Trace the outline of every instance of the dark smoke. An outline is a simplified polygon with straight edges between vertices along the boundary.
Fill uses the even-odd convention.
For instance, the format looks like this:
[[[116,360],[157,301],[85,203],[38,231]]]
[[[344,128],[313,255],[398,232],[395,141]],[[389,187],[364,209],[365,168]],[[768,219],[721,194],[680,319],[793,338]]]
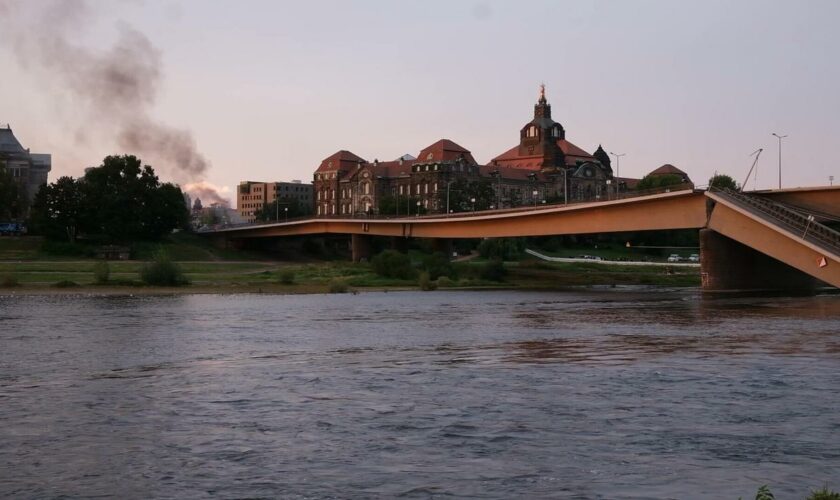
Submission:
[[[23,68],[37,72],[67,93],[75,105],[82,105],[90,120],[80,120],[80,130],[75,133],[78,138],[87,137],[86,129],[93,124],[100,131],[110,136],[126,153],[135,154],[154,166],[164,168],[178,183],[199,182],[209,167],[209,162],[198,150],[190,131],[175,128],[159,122],[151,115],[162,77],[161,53],[144,34],[124,24],[118,25],[119,35],[115,44],[107,50],[95,51],[72,42],[78,30],[91,23],[94,17],[87,0],[55,0],[35,3],[0,0],[0,38],[9,41]],[[217,191],[214,198],[223,200]],[[33,11],[33,3],[39,7]],[[206,195],[210,200],[215,195]],[[206,189],[213,189],[204,183]]]

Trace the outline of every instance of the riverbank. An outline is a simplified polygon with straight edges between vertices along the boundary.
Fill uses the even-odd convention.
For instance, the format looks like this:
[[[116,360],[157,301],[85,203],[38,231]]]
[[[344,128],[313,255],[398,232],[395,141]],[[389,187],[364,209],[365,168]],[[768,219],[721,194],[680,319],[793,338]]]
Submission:
[[[418,289],[418,280],[387,278],[377,275],[369,264],[342,262],[295,263],[289,262],[177,262],[189,284],[176,287],[149,286],[140,281],[139,275],[144,263],[140,261],[109,262],[109,279],[98,283],[95,274],[96,261],[80,261],[0,262],[0,294],[28,295],[35,294],[85,294],[104,295],[201,294],[212,293],[225,294],[250,293],[299,294]],[[699,272],[695,269],[664,269],[654,266],[620,266],[590,263],[505,262],[505,275],[498,281],[480,278],[480,271],[488,262],[478,259],[454,264],[455,278],[443,277],[431,282],[431,289],[560,289],[573,287],[639,285],[677,287],[699,286]]]

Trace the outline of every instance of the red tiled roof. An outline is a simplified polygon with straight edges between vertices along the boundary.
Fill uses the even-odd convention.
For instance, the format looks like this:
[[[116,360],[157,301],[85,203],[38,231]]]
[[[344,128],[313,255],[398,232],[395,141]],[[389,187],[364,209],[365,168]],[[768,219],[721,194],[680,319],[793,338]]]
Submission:
[[[687,176],[687,174],[681,170],[670,164],[666,164],[651,172],[647,175],[674,175]]]
[[[519,146],[517,145],[493,159],[493,161],[499,162],[504,165],[522,169],[537,170],[542,169],[543,155],[536,155],[520,156],[518,152]],[[560,139],[556,142],[566,157],[566,164],[574,166],[578,160],[594,160],[594,157],[574,144],[564,139]]]
[[[351,152],[345,150],[341,150],[324,159],[316,170],[316,173],[320,172],[340,170],[347,170],[360,162],[364,163],[365,160]]]
[[[440,161],[452,161],[463,155],[465,159],[472,164],[476,163],[469,150],[464,148],[450,140],[446,139],[442,139],[421,150],[417,158],[417,162]]]
[[[498,165],[489,164],[478,167],[482,176],[491,176],[494,171],[498,170],[500,172],[502,179],[515,180],[529,180],[529,175],[536,174],[539,181],[544,181],[548,178],[538,171],[534,171],[534,169],[527,169],[510,166]]]

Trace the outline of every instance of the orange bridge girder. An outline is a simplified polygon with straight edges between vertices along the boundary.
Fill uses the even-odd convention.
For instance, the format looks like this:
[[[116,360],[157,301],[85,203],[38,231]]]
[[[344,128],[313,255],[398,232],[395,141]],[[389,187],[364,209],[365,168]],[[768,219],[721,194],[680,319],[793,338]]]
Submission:
[[[323,234],[364,234],[374,236],[385,236],[431,238],[465,238],[510,237],[621,232],[678,229],[700,229],[706,225],[706,202],[703,192],[690,190],[671,192],[618,200],[513,210],[455,214],[448,216],[431,216],[385,219],[317,218],[281,223],[229,228],[211,232],[212,235],[233,238],[255,238]]]

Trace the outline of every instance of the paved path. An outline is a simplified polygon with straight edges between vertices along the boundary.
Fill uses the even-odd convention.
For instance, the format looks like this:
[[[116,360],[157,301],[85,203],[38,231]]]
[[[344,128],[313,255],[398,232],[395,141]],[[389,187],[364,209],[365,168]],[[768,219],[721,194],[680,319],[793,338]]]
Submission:
[[[675,267],[699,267],[700,263],[686,263],[656,262],[634,261],[619,261],[599,260],[579,258],[571,258],[553,257],[545,255],[530,249],[526,249],[525,252],[530,255],[549,262],[571,262],[594,263],[610,265],[648,266]]]

